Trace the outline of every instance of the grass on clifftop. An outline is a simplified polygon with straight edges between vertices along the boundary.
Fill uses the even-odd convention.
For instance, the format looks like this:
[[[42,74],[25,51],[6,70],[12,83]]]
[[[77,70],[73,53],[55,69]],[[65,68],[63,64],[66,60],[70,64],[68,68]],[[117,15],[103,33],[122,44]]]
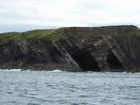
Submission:
[[[83,35],[87,35],[87,34],[89,35],[94,33],[95,34],[99,34],[99,35],[103,33],[105,35],[110,35],[116,31],[113,30],[116,30],[118,34],[123,33],[121,34],[129,33],[133,35],[140,36],[140,31],[137,27],[133,26],[119,26],[111,27],[107,26],[109,27],[96,27],[92,28],[94,29],[93,31],[91,26],[91,28],[87,27],[85,28],[81,27],[77,27],[73,28],[75,27],[65,28],[52,29],[42,30],[33,30],[21,33],[17,32],[1,33],[0,36],[0,44],[4,43],[10,40],[17,42],[29,40],[27,39],[49,39],[54,40],[54,41],[58,39],[66,36],[66,34],[69,34],[74,35],[76,31],[76,35],[78,34]],[[74,34],[73,32],[74,30]]]
[[[65,36],[65,32],[64,32],[66,28],[60,28],[58,29],[54,29],[40,30],[33,30],[21,33],[20,32],[16,32],[2,33],[0,35],[0,44],[4,43],[10,40],[17,42],[29,40],[27,39],[45,39],[45,38],[47,39],[56,40],[61,37],[64,37]]]

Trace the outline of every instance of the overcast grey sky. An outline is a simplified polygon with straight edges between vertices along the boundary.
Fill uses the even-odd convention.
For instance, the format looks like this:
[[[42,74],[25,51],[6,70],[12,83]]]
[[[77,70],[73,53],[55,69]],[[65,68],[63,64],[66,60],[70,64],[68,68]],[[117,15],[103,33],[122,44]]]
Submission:
[[[88,26],[92,27],[97,26],[103,26],[108,25],[106,26],[115,25],[135,25],[140,28],[140,0],[0,0],[0,32],[17,31],[25,31],[35,29],[57,28],[60,27],[81,26]]]

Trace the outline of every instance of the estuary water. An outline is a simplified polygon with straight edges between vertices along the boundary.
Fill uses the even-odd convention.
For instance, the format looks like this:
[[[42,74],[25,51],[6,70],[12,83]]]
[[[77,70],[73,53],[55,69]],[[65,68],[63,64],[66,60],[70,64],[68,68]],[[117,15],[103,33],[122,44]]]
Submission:
[[[59,70],[49,71],[34,71],[8,70],[0,70],[0,105],[140,105],[140,73],[112,73],[108,72],[104,73],[96,72],[63,72]]]

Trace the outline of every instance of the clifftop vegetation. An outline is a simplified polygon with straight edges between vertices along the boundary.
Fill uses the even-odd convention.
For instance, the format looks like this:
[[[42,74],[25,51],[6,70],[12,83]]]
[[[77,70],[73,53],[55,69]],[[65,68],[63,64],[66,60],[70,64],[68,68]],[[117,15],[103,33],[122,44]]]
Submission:
[[[140,36],[140,30],[136,27],[131,25],[129,26],[114,26],[98,27],[73,27],[61,28],[55,29],[37,30],[33,30],[25,32],[15,32],[1,33],[0,36],[0,44],[4,43],[11,40],[16,42],[25,41],[31,39],[42,39],[46,38],[47,39],[56,40],[70,34],[70,35],[79,34],[83,34],[88,32],[89,34],[89,35],[94,33],[95,34],[102,34],[106,35],[109,34],[109,35],[113,34],[117,34],[122,33],[120,34],[126,33],[124,34],[128,33],[138,36]]]
[[[57,38],[65,36],[65,32],[63,31],[67,28],[60,28],[58,29],[53,29],[39,30],[33,30],[25,32],[15,32],[1,33],[0,36],[0,44],[4,43],[11,40],[16,42],[25,41],[31,39],[45,39],[43,38],[49,39],[56,40]]]

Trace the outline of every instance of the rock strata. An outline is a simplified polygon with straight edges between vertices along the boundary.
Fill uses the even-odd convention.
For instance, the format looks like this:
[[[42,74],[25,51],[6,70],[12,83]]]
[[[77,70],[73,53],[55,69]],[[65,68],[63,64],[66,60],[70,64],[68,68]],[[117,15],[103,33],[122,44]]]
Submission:
[[[140,72],[140,31],[137,27],[133,26],[112,26],[108,27],[72,27],[64,28],[62,31],[64,32],[59,32],[59,34],[65,34],[63,37],[63,35],[55,40],[50,38],[45,38],[41,39],[37,38],[37,37],[21,41],[16,42],[15,40],[10,39],[4,43],[0,37],[1,44],[0,42],[0,68],[3,69],[18,69],[45,70],[50,70],[59,69],[67,71],[101,71],[122,72],[126,71],[131,72]],[[57,29],[58,32],[61,29]],[[53,33],[50,34],[53,35]]]

